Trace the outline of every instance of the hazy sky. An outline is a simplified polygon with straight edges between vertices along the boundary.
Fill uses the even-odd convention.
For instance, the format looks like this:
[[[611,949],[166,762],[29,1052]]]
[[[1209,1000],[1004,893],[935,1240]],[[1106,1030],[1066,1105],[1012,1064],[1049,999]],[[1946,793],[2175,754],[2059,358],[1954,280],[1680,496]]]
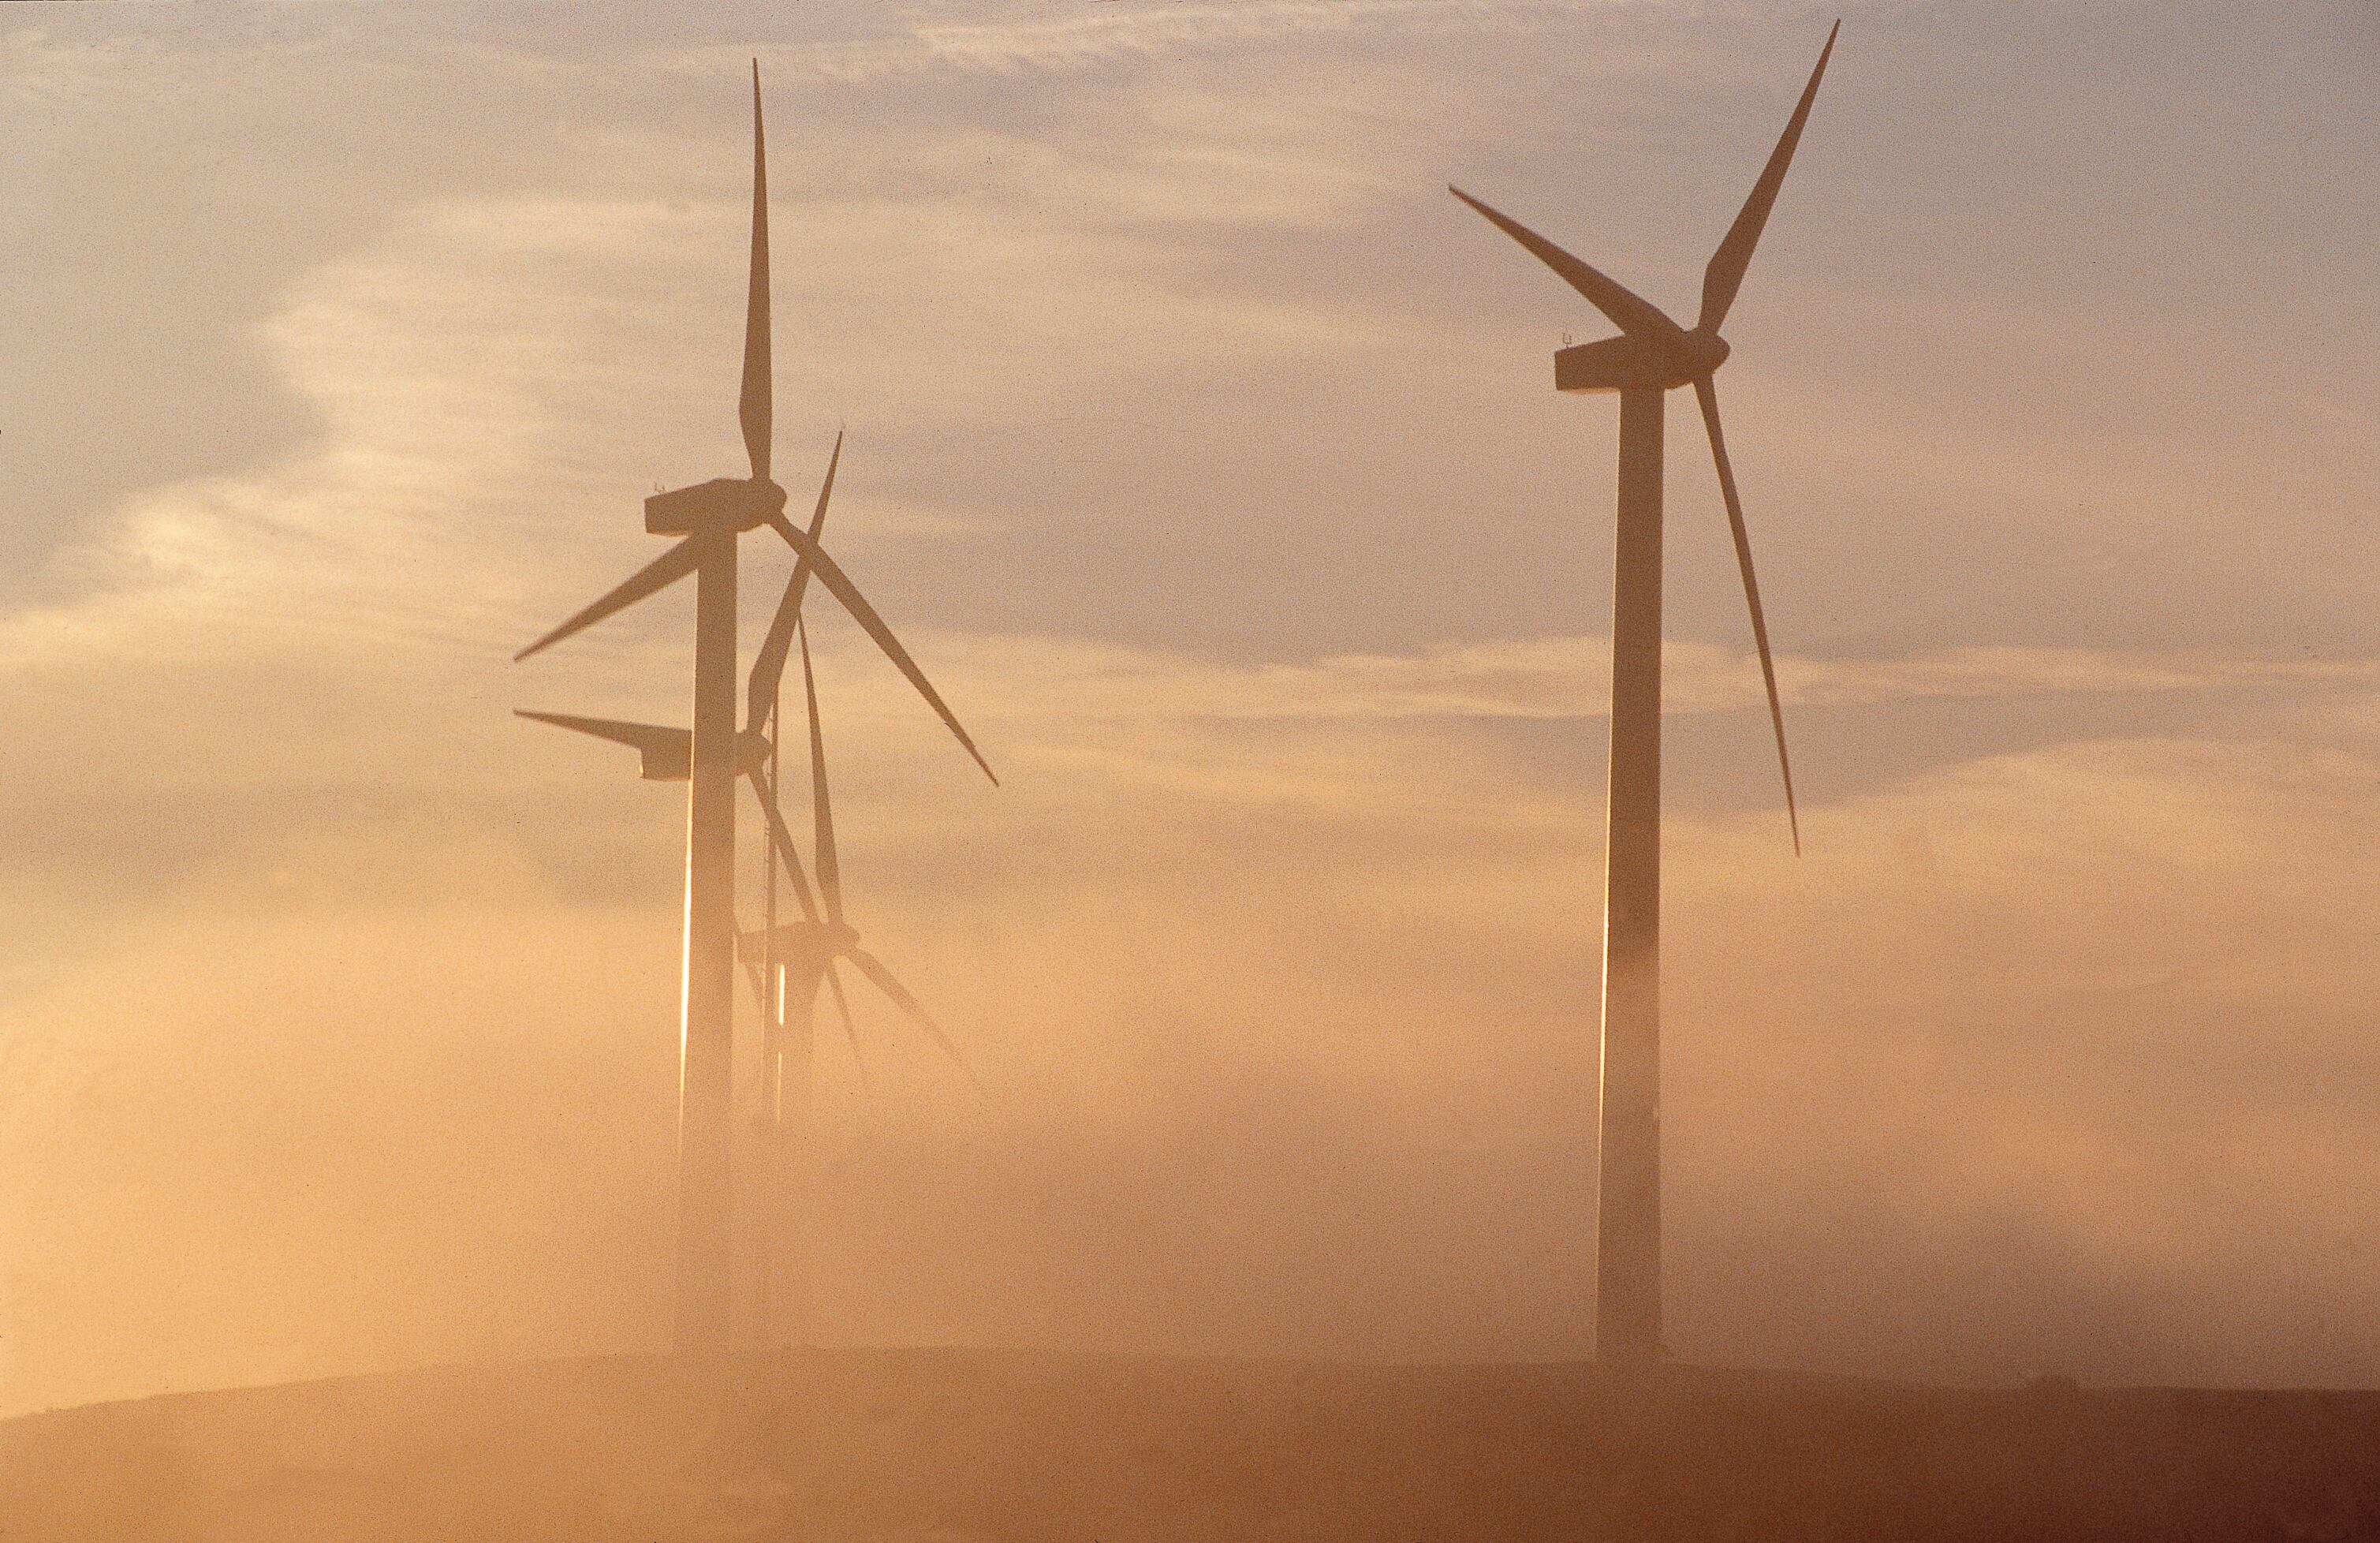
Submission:
[[[0,13],[0,1409],[431,1360],[651,1346],[667,1324],[683,797],[599,747],[511,719],[516,705],[683,719],[689,596],[674,593],[519,667],[511,652],[655,553],[636,504],[651,489],[734,473],[751,56],[769,89],[780,472],[798,503],[849,426],[830,540],[974,729],[1007,785],[989,788],[845,622],[818,614],[853,917],[970,1051],[992,1092],[978,1102],[876,1002],[862,1009],[872,1093],[829,1042],[825,1336],[1402,1357],[1574,1355],[1585,1344],[1612,404],[1553,394],[1548,353],[1606,330],[1584,303],[1441,190],[1456,179],[1681,312],[1783,120],[1833,10],[1652,0],[1125,0],[970,5],[8,5]],[[1720,381],[1794,738],[1807,856],[1791,855],[1716,486],[1682,400],[1671,411],[1667,1114],[1672,1346],[1692,1358],[1926,1377],[2338,1382],[2380,1379],[2380,15],[2367,0],[2267,4],[1850,3],[1836,61],[1733,319]],[[749,541],[753,631],[788,564]]]

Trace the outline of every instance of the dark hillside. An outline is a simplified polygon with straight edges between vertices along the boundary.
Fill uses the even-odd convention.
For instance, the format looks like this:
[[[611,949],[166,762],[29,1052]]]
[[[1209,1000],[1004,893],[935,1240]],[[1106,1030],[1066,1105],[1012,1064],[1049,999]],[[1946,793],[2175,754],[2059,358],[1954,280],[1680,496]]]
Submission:
[[[666,1361],[639,1358],[450,1369],[164,1398],[63,1411],[0,1424],[0,1539],[218,1539],[246,1543],[548,1539],[589,1543],[697,1539],[1395,1540],[1511,1539],[2334,1539],[2380,1537],[2380,1394],[2318,1392],[1957,1391],[1679,1368],[1634,1380],[1577,1366],[1387,1368],[965,1351],[827,1351],[747,1363],[730,1397],[712,1396]]]

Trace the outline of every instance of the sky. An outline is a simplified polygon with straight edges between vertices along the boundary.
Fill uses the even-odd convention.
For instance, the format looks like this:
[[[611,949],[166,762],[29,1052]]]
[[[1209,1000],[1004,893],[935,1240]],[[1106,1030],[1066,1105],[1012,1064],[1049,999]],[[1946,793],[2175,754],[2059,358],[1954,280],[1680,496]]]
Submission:
[[[744,468],[735,419],[753,58],[768,92],[780,477],[801,504],[846,430],[828,543],[918,655],[1003,778],[989,786],[844,617],[814,614],[852,917],[982,1072],[979,1099],[879,1001],[820,1045],[822,1339],[1398,1359],[1574,1357],[1590,1341],[1596,998],[1614,409],[1552,392],[1547,353],[1605,330],[1581,300],[1442,191],[1455,180],[1680,312],[1786,115],[1835,11],[1745,0],[1089,0],[1026,4],[12,4],[0,12],[0,1411],[440,1361],[657,1348],[668,1332],[683,794],[514,707],[684,721],[689,595],[672,592],[521,665],[513,651],[656,553],[638,499]],[[2380,1380],[2380,643],[2366,598],[2380,577],[2379,15],[2367,1],[1846,0],[1841,43],[1739,302],[1719,381],[1792,737],[1806,850],[1791,853],[1717,483],[1682,400],[1670,431],[1665,1091],[1670,1345],[1692,1360],[1948,1380],[2338,1384]],[[747,641],[791,565],[747,541]]]

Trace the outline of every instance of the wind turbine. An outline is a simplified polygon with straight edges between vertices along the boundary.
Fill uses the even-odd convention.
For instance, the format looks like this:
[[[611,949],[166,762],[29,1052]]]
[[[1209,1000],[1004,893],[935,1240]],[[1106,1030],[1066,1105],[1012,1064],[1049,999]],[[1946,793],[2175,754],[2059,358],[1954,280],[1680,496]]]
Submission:
[[[805,624],[798,628],[808,731],[817,897],[784,842],[776,844],[803,914],[802,919],[744,935],[747,959],[767,971],[757,984],[771,1040],[762,1048],[762,1105],[777,1180],[769,1192],[790,1202],[804,1202],[809,1193],[815,1011],[821,986],[831,991],[856,1063],[861,1054],[848,999],[834,966],[839,959],[852,966],[934,1042],[980,1094],[983,1085],[948,1035],[882,961],[865,948],[845,916],[839,850],[834,832],[820,715]],[[773,1343],[771,1320],[776,1309],[773,1265],[780,1246],[794,1246],[797,1262],[790,1314],[798,1326],[806,1316],[808,1217],[798,1214],[765,1230],[760,1243],[757,1329],[763,1349]]]
[[[1774,669],[1737,487],[1724,443],[1713,375],[1731,351],[1720,334],[1804,127],[1840,27],[1838,19],[1778,144],[1742,210],[1706,268],[1701,315],[1691,330],[1581,260],[1455,187],[1449,190],[1528,249],[1620,328],[1621,335],[1561,349],[1554,356],[1557,391],[1619,394],[1620,408],[1599,1127],[1597,1355],[1617,1362],[1658,1360],[1661,1352],[1658,944],[1663,443],[1666,394],[1678,386],[1694,387],[1710,443],[1745,591],[1776,741],[1794,848],[1799,853],[1798,820]]]
[[[820,987],[831,989],[856,1058],[856,1033],[834,960],[846,959],[926,1030],[973,1082],[976,1077],[953,1044],[880,959],[859,948],[857,934],[845,922],[812,666],[801,614],[808,573],[798,562],[748,678],[747,723],[766,723],[767,729],[747,727],[739,738],[737,771],[750,784],[763,813],[769,866],[767,907],[762,929],[740,934],[738,953],[750,974],[763,1021],[761,1101],[772,1173],[763,1194],[797,1192],[806,1176],[798,1168],[808,1143],[810,1024]],[[775,762],[782,740],[778,691],[793,638],[800,642],[810,740],[814,845],[825,905],[822,913],[783,813]],[[692,735],[686,729],[519,709],[518,715],[637,748],[644,781],[686,781],[690,777]],[[767,1344],[774,1230],[759,1245],[758,1337]],[[775,881],[781,869],[792,882],[804,919],[779,925],[775,915]],[[814,543],[820,539],[839,461],[839,434],[808,534]],[[800,1034],[793,1034],[795,1002],[800,1003]]]
[[[787,494],[770,476],[772,397],[765,150],[757,60],[753,69],[754,171],[747,311],[738,415],[749,463],[748,479],[722,478],[644,500],[647,531],[682,538],[668,553],[515,656],[522,661],[692,574],[697,583],[692,730],[688,745],[688,836],[682,978],[679,1242],[675,1343],[681,1355],[717,1355],[728,1347],[732,1297],[733,997],[735,963],[734,790],[745,742],[735,723],[737,538],[768,524],[798,553],[797,577],[813,573],[926,699],[990,777],[990,766],[905,649],[839,565],[783,513]]]

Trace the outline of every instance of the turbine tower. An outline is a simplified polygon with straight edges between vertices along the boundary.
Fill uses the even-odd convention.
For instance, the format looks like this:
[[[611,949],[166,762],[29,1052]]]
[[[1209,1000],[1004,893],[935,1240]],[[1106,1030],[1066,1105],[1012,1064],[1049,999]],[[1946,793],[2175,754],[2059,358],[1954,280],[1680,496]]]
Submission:
[[[926,698],[990,776],[990,768],[941,699],[851,581],[814,541],[784,516],[785,492],[771,479],[772,391],[765,152],[757,60],[753,69],[754,172],[747,312],[738,416],[749,463],[748,479],[723,478],[655,495],[643,502],[648,532],[681,538],[668,553],[515,656],[525,659],[692,574],[697,585],[682,986],[679,1233],[674,1343],[683,1355],[719,1355],[729,1349],[733,1270],[733,1006],[735,961],[734,790],[741,755],[735,700],[738,540],[743,533],[768,524],[799,554],[797,576],[813,572]]]
[[[1607,1361],[1646,1363],[1662,1355],[1659,1136],[1659,870],[1663,444],[1666,394],[1691,384],[1708,435],[1746,596],[1779,760],[1794,850],[1799,853],[1798,821],[1774,669],[1737,487],[1724,443],[1713,377],[1730,351],[1719,330],[1737,293],[1803,131],[1840,27],[1837,21],[1781,137],[1742,210],[1706,268],[1701,315],[1691,331],[1597,270],[1459,188],[1449,190],[1528,249],[1620,328],[1621,335],[1560,350],[1554,358],[1557,391],[1619,394],[1620,408],[1599,1114],[1597,1351]]]

